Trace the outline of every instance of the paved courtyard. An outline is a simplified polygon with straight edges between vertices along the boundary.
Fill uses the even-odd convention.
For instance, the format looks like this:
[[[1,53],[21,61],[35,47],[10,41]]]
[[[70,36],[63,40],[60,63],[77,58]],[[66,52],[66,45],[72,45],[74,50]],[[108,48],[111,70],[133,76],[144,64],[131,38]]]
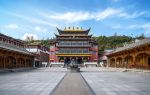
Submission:
[[[1,74],[0,77],[0,95],[49,95],[49,94],[55,87],[60,81],[64,76],[65,74],[65,72],[61,72],[66,70],[62,69],[57,69],[59,68],[50,69],[46,68],[48,69],[40,69],[32,71],[26,72],[19,72],[11,73]],[[55,72],[50,72],[52,71],[50,70],[57,71]],[[60,70],[60,72],[57,72],[58,71],[56,70]]]
[[[95,93],[97,95],[150,95],[150,74],[141,73],[131,72],[82,72],[82,75],[87,82]]]
[[[77,94],[77,93],[73,93],[73,91],[78,91],[78,95],[85,95],[88,93],[99,95],[150,95],[150,73],[129,72],[122,72],[114,69],[104,68],[82,68],[81,77],[80,74],[76,74],[68,72],[66,68],[40,68],[40,69],[28,71],[29,72],[22,72],[4,73],[0,73],[0,95],[51,95],[54,90],[58,92],[53,94],[56,95],[60,95],[58,93],[61,95],[73,95]],[[77,90],[72,90],[75,88]],[[69,91],[72,91],[71,94],[70,93]],[[82,94],[79,93],[82,92]],[[67,93],[64,92],[66,91]]]

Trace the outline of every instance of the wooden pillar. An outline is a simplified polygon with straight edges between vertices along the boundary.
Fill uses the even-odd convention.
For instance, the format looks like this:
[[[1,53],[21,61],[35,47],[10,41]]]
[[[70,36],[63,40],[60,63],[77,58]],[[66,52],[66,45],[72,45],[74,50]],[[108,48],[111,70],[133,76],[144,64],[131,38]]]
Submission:
[[[136,60],[135,59],[135,55],[131,56],[133,57],[133,60],[134,68],[137,68]]]
[[[27,59],[26,57],[25,59],[25,63],[24,67],[26,67]]]
[[[110,67],[110,59],[111,58],[107,57],[107,67]]]
[[[17,65],[17,55],[16,52],[14,57],[15,59],[15,66],[14,66],[16,69]]]
[[[3,67],[5,70],[5,56],[3,56]]]
[[[125,56],[123,56],[122,59],[122,68],[125,68]]]
[[[115,66],[117,69],[117,58],[115,58]]]

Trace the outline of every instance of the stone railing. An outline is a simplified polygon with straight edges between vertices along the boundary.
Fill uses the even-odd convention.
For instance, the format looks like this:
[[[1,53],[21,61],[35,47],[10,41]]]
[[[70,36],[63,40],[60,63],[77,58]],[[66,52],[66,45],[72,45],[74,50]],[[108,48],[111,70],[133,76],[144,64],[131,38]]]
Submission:
[[[97,62],[84,62],[84,66],[87,67],[97,67],[98,66]]]
[[[62,62],[51,62],[50,65],[50,67],[63,67],[64,65],[64,63]]]

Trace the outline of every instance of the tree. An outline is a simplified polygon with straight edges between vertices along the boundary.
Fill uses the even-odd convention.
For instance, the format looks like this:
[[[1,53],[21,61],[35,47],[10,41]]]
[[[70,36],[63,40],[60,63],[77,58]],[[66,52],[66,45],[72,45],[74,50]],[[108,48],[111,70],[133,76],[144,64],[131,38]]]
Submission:
[[[143,32],[141,35],[136,38],[140,40],[141,40],[146,38]]]

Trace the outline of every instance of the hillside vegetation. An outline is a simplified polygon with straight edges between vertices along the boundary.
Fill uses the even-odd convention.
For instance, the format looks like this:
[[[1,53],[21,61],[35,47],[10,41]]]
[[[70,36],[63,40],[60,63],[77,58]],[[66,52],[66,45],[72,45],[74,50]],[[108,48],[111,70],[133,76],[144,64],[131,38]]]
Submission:
[[[136,39],[140,40],[145,38],[145,37],[142,33],[142,35],[136,37],[126,36],[125,35],[119,36],[116,35],[112,36],[103,36],[93,37],[93,40],[94,38],[97,42],[99,46],[99,51],[104,51],[106,49],[113,49],[124,46],[125,44],[129,44],[134,42]],[[43,45],[49,48],[51,44],[53,41],[53,39],[48,39],[44,40],[31,40],[25,41],[29,44],[38,44]]]

